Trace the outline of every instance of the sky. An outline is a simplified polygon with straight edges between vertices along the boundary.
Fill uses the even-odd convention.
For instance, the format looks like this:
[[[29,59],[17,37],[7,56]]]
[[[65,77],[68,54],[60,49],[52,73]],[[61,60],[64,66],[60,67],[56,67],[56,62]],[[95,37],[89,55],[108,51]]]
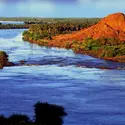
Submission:
[[[119,12],[125,13],[125,0],[0,0],[0,17],[54,17],[58,18],[71,17],[103,17],[108,15],[109,14]]]

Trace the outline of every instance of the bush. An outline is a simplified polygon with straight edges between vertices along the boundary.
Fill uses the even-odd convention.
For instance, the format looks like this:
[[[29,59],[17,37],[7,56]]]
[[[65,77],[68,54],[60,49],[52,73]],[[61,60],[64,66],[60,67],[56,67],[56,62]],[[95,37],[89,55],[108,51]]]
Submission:
[[[125,55],[125,45],[120,47],[117,49],[117,56],[120,56]]]
[[[29,117],[25,115],[18,114],[14,114],[12,115],[8,118],[9,125],[10,124],[14,125],[21,124],[25,124],[29,122]]]
[[[82,45],[84,49],[89,51],[94,50],[94,51],[97,50],[95,51],[101,50],[98,56],[101,58],[102,57],[112,57],[121,56],[125,55],[125,42],[122,42],[115,38],[104,38],[96,39],[89,38],[85,39],[85,40]]]
[[[24,31],[22,35],[24,36],[24,35],[28,34],[28,31]]]
[[[99,39],[86,38],[83,45],[86,51],[87,50],[98,50],[99,48],[100,46],[101,48],[101,43]]]
[[[71,47],[71,43],[70,42],[66,42],[66,47],[65,45],[66,49],[70,49]]]
[[[6,118],[2,115],[0,115],[0,125],[6,125],[7,123],[7,118]]]
[[[14,114],[7,118],[2,115],[0,115],[0,125],[62,125],[63,123],[63,117],[67,115],[67,113],[65,113],[64,108],[61,106],[56,105],[52,104],[37,102],[39,103],[37,103],[34,105],[35,109],[35,122],[30,120],[28,116],[26,115],[18,114]]]
[[[104,57],[115,57],[116,55],[116,51],[112,50],[104,50],[102,54]]]
[[[35,109],[35,121],[37,124],[50,125],[62,125],[63,123],[63,117],[67,115],[67,113],[65,113],[64,108],[61,106],[59,106],[51,104],[38,102],[39,103],[37,103],[34,105]]]

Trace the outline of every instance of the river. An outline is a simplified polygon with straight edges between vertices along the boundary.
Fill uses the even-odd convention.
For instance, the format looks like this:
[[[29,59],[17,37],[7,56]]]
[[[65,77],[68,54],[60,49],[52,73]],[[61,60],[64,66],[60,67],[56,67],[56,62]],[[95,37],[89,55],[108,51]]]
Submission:
[[[0,23],[4,24],[2,25],[11,24],[24,24],[24,22],[18,21],[0,21]]]
[[[13,30],[0,30],[0,50],[5,50],[9,55],[9,59],[15,63],[19,64],[19,60],[26,60],[27,65],[22,66],[6,67],[0,71],[0,114],[9,115],[13,113],[25,113],[32,118],[34,113],[33,109],[33,105],[38,101],[51,103],[64,106],[66,111],[68,115],[64,120],[64,125],[125,125],[125,70],[119,70],[115,69],[111,70],[105,69],[100,69],[95,66],[100,65],[104,65],[113,68],[119,67],[124,68],[125,64],[106,61],[98,59],[88,56],[84,55],[76,54],[71,50],[53,48],[39,47],[41,46],[31,44],[27,42],[22,41],[22,32],[25,30],[19,29]]]

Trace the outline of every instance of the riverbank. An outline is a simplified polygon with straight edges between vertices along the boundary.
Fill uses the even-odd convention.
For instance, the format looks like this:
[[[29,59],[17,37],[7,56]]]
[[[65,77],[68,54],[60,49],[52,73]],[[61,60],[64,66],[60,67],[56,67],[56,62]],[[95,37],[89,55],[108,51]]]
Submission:
[[[112,49],[113,46],[108,46],[100,47],[99,49],[98,45],[96,48],[95,46],[93,47],[94,49],[91,48],[89,43],[88,42],[87,40],[87,46],[88,44],[91,49],[90,50],[86,47],[85,42],[73,41],[74,42],[62,41],[48,40],[44,39],[38,40],[28,39],[28,37],[24,35],[23,38],[25,41],[29,41],[31,43],[37,44],[41,46],[54,47],[62,48],[71,49],[76,53],[79,54],[84,54],[89,55],[93,57],[102,59],[111,61],[120,62],[124,63],[125,62],[124,47],[124,42],[122,46],[122,43],[121,46],[116,46],[114,47],[116,48]],[[114,53],[116,53],[116,54],[115,56],[114,57]],[[120,56],[116,56],[116,55],[119,55]],[[115,51],[116,49],[117,51],[117,52]]]

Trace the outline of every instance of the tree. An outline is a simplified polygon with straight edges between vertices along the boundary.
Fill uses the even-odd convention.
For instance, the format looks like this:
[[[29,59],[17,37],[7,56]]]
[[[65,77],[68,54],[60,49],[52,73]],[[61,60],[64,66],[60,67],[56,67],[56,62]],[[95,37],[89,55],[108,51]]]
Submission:
[[[65,112],[63,107],[61,106],[56,105],[52,104],[45,103],[39,102],[38,102],[34,105],[35,109],[35,121],[37,124],[50,125],[62,125],[63,123],[63,117],[67,115],[67,113]]]
[[[2,115],[0,115],[0,125],[6,125],[7,123],[7,118]]]

